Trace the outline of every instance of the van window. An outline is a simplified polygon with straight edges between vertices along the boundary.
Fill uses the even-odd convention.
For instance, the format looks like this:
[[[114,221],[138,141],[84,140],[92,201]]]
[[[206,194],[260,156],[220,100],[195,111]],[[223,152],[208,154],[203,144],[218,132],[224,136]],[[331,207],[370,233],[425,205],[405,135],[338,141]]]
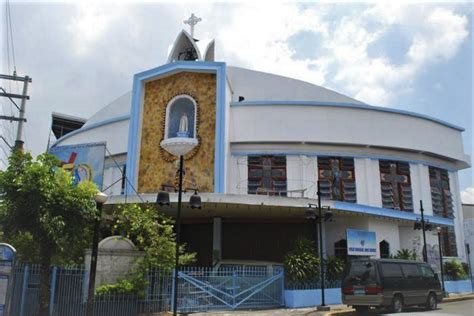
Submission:
[[[381,263],[382,272],[383,276],[388,278],[395,277],[401,277],[403,276],[402,273],[400,266],[398,263]]]
[[[422,275],[420,270],[419,265],[415,264],[401,264],[404,276],[408,278],[412,277],[421,277]]]
[[[429,267],[425,266],[421,266],[421,269],[423,277],[428,278],[434,278],[435,275],[434,274],[433,270]]]
[[[375,268],[375,264],[369,261],[353,261],[350,265],[349,271],[346,277],[346,280],[353,281],[375,281],[376,279]]]

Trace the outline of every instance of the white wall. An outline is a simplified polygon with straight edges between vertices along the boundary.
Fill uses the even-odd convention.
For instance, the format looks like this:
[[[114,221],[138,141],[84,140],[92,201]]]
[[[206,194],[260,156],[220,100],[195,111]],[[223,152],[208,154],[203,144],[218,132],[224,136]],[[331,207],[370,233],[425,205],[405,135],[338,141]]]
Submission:
[[[380,176],[379,161],[377,159],[359,158],[354,158],[355,167],[356,185],[357,203],[360,204],[369,205],[377,207],[382,207],[381,191]]]
[[[234,194],[247,194],[248,190],[248,171],[247,156],[231,156],[229,164],[228,175],[226,180],[227,184],[227,193]]]
[[[393,221],[382,220],[378,219],[370,218],[368,222],[368,231],[376,231],[376,236],[377,248],[376,257],[380,259],[380,254],[379,243],[384,240],[389,243],[390,251],[391,254],[395,254],[400,248],[400,235],[399,237],[400,232],[397,224]]]
[[[99,142],[107,142],[107,148],[113,155],[127,152],[128,142],[129,120],[121,121],[84,131],[67,138],[59,143],[58,146],[63,145],[77,144]]]
[[[346,239],[346,229],[349,228],[364,230],[368,230],[368,223],[369,219],[366,217],[362,217],[336,216],[333,222],[327,222],[325,225],[325,231],[326,249],[327,255],[334,255],[334,243],[342,239]]]
[[[255,142],[259,143],[272,142],[311,142],[366,145],[428,152],[466,162],[460,131],[425,119],[400,114],[361,109],[315,106],[281,105],[277,106],[231,106],[229,142]]]
[[[414,213],[420,213],[420,206],[419,201],[422,199],[423,203],[424,215],[433,215],[432,203],[430,182],[429,175],[429,167],[421,164],[410,163],[410,174],[412,186],[413,201]]]

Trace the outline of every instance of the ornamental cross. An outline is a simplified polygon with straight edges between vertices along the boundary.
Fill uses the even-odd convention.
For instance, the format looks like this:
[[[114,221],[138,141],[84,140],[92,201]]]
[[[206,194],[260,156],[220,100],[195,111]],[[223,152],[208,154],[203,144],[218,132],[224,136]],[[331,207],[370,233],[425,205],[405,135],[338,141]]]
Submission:
[[[341,183],[342,179],[351,179],[352,177],[352,173],[348,171],[341,170],[339,166],[339,161],[338,159],[335,159],[331,160],[331,170],[325,170],[320,173],[323,177],[331,179],[332,185],[332,191],[333,197],[337,200],[342,200]]]
[[[190,33],[193,38],[194,36],[194,27],[197,23],[202,21],[202,19],[195,16],[193,12],[191,16],[188,20],[183,21],[184,23],[190,25]]]
[[[390,164],[390,173],[388,174],[381,174],[382,181],[390,183],[392,188],[393,200],[393,204],[394,208],[396,207],[400,208],[400,195],[399,184],[407,183],[408,178],[404,175],[400,175],[397,173],[397,169],[396,164],[391,163],[393,164]]]

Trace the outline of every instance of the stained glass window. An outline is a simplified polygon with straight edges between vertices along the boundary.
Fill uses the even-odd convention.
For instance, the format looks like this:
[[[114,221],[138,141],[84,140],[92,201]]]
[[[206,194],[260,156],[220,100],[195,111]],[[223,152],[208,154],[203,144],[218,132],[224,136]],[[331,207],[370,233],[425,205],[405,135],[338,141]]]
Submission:
[[[413,212],[413,204],[409,164],[405,162],[382,160],[379,161],[381,183],[382,203],[383,207]]]
[[[286,156],[248,156],[248,194],[257,194],[272,195],[287,196],[287,191],[286,160]]]
[[[447,170],[434,167],[429,167],[430,182],[431,190],[433,213],[436,216],[448,218],[454,218],[454,211],[452,195],[450,191],[449,176]],[[454,229],[451,227],[443,227],[441,234],[442,238],[443,256],[457,256],[457,249]]]
[[[318,157],[318,172],[320,184],[321,196],[323,199],[327,199],[343,201],[354,203],[356,203],[356,186],[355,182],[354,159],[352,158],[338,157]]]

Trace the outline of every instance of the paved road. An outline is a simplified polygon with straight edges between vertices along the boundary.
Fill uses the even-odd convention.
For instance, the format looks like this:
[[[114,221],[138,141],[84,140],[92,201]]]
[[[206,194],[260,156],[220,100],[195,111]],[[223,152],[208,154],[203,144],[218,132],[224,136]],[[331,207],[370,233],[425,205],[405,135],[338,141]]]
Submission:
[[[438,305],[438,309],[433,311],[426,311],[422,309],[418,308],[407,308],[403,314],[408,315],[418,316],[427,315],[433,315],[444,316],[453,315],[474,316],[474,300],[465,300],[463,301],[453,302],[447,303],[443,303]],[[396,314],[378,314],[381,315],[396,315]],[[397,314],[398,316],[402,314]]]

